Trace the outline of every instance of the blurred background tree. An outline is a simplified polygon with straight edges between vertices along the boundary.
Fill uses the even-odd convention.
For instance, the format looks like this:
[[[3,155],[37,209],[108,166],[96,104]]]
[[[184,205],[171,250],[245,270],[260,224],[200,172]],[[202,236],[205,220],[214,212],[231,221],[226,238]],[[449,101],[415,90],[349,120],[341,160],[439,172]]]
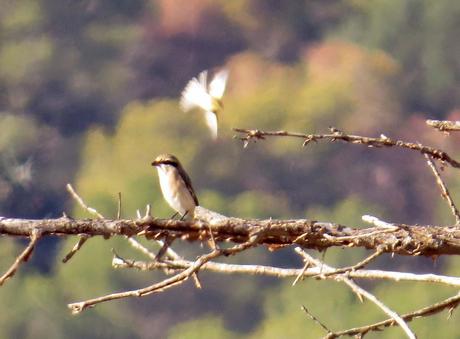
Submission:
[[[449,211],[442,205],[430,174],[419,156],[391,150],[374,150],[337,144],[318,144],[302,149],[297,141],[273,140],[244,148],[232,138],[232,127],[324,132],[331,125],[349,132],[394,137],[429,143],[455,153],[456,136],[446,137],[423,126],[425,118],[445,118],[459,110],[460,87],[459,30],[460,3],[452,0],[428,1],[367,1],[353,0],[281,2],[252,0],[224,1],[195,0],[121,1],[88,0],[79,2],[49,0],[11,2],[0,0],[0,136],[0,215],[39,218],[55,216],[74,207],[63,189],[71,181],[87,202],[107,216],[115,216],[117,192],[122,192],[124,217],[135,217],[135,211],[151,202],[155,216],[170,217],[171,211],[162,200],[156,174],[149,164],[158,153],[176,153],[191,176],[202,205],[221,213],[243,217],[310,218],[358,226],[362,214],[374,214],[392,221],[412,223],[448,222]],[[146,285],[160,276],[153,273],[112,271],[110,247],[136,257],[122,240],[92,240],[65,266],[59,261],[75,240],[60,241],[49,240],[40,245],[32,264],[0,290],[0,338],[120,337],[149,338],[240,337],[320,336],[322,331],[299,310],[303,303],[335,329],[382,319],[374,307],[357,303],[355,296],[337,284],[308,281],[297,286],[267,278],[225,277],[202,273],[204,289],[198,292],[191,284],[155,297],[106,304],[77,317],[69,316],[65,303],[107,292]],[[220,127],[221,139],[211,143],[200,114],[183,114],[178,107],[178,97],[186,82],[202,70],[227,66],[231,74]],[[397,286],[380,284],[373,289],[398,310],[408,310],[440,298],[446,292],[411,284]],[[394,269],[408,267],[419,272],[452,272],[456,258],[443,259],[436,263],[423,259],[393,260],[385,256],[378,263]],[[437,317],[417,321],[414,328],[422,336],[456,337],[455,321]],[[235,261],[300,266],[298,259],[284,249],[270,254],[256,249]],[[325,260],[335,265],[348,265],[365,253],[335,250],[327,252]],[[19,247],[7,239],[0,239],[0,268],[5,268]],[[459,196],[460,182],[453,176],[449,181],[454,197]],[[186,244],[175,244],[182,253],[196,253],[196,249]],[[384,334],[391,338],[402,334],[398,328]],[[84,216],[76,206],[73,215]]]

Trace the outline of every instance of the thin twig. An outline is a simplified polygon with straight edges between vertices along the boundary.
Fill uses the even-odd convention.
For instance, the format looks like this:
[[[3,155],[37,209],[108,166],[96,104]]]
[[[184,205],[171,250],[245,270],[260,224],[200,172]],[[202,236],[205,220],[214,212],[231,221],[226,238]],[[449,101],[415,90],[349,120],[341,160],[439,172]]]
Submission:
[[[71,195],[77,202],[81,207],[89,213],[97,217],[97,218],[104,219],[103,215],[99,213],[96,209],[89,207],[83,200],[75,191],[70,183],[69,182],[66,186],[67,190]]]
[[[16,272],[22,262],[26,262],[29,258],[33,251],[37,242],[40,238],[41,234],[37,229],[32,235],[30,238],[30,241],[28,245],[16,259],[9,269],[0,277],[0,287],[4,284],[6,280],[12,277]]]
[[[88,206],[84,201],[76,192],[73,188],[71,184],[67,184],[67,189],[71,195],[78,203],[81,207],[89,213],[94,215],[100,219],[104,219],[104,216],[95,209]],[[149,250],[138,241],[131,237],[126,237],[130,245],[134,248],[138,250],[153,260],[156,255]],[[89,238],[87,235],[82,235],[78,242],[74,246],[70,252],[61,260],[65,263],[72,258],[74,254],[78,251]],[[117,219],[120,219],[121,215],[121,191],[118,195],[118,208]],[[178,257],[178,255],[171,249],[169,247],[167,253],[171,258]],[[146,216],[150,215],[150,205],[147,205],[146,210]],[[163,246],[163,243],[159,240],[156,242]]]
[[[127,239],[131,246],[139,251],[144,254],[151,259],[154,260],[156,255],[144,246],[138,241],[131,237],[127,237]]]
[[[104,219],[104,218],[95,208],[90,208],[76,192],[69,182],[66,186],[67,190],[75,201],[85,210],[89,213],[96,216],[97,218]],[[73,247],[65,256],[62,260],[63,264],[64,263],[68,262],[81,248],[89,238],[89,237],[83,234],[78,241]]]
[[[121,217],[121,213],[122,201],[122,197],[121,192],[118,192],[118,202],[117,215],[117,219],[120,219]]]
[[[417,310],[400,316],[404,321],[409,322],[417,318],[433,315],[443,311],[444,310],[452,310],[456,308],[460,303],[460,293],[452,297],[446,299],[440,302]],[[342,331],[332,333],[326,338],[336,338],[342,336],[346,336],[363,335],[371,331],[379,331],[386,327],[394,326],[395,324],[394,319],[388,319],[372,324],[364,326],[358,327],[353,328]]]
[[[192,266],[168,279],[166,279],[160,282],[144,288],[134,290],[111,294],[96,298],[87,300],[86,301],[73,303],[68,305],[73,314],[77,314],[89,307],[94,307],[96,304],[109,301],[124,298],[145,296],[157,292],[161,292],[185,281],[191,275],[199,269],[206,262],[222,254],[218,251],[214,251],[206,255],[199,257]]]
[[[350,279],[347,278],[342,281],[346,284],[351,288],[357,291],[361,295],[376,305],[386,314],[396,322],[403,330],[406,334],[408,338],[412,339],[416,339],[416,336],[409,327],[407,323],[403,320],[399,314],[392,310],[371,293],[364,289],[359,286]]]
[[[456,131],[460,131],[460,121],[453,121],[443,120],[445,121],[437,120],[426,120],[426,124],[439,130],[440,131],[445,132]]]
[[[342,274],[343,275],[336,275],[335,278],[337,280],[343,282],[351,288],[356,294],[361,296],[367,299],[372,302],[382,310],[386,314],[396,322],[403,330],[406,334],[408,338],[415,339],[416,337],[407,324],[397,313],[392,310],[372,294],[358,285],[348,277]],[[312,263],[318,267],[322,266],[325,270],[330,272],[335,270],[334,268],[327,265],[323,262],[310,256],[309,254],[304,251],[299,247],[294,250],[303,257],[307,261]],[[326,337],[334,337],[333,334],[330,334]]]
[[[448,204],[451,211],[456,221],[456,225],[460,225],[460,214],[447,188],[447,187],[442,179],[438,170],[435,164],[431,158],[427,155],[425,153],[425,157],[427,161],[428,165],[432,171],[436,179],[436,181],[441,190],[441,195],[443,199],[445,199]]]
[[[89,238],[89,236],[85,235],[81,235],[80,238],[70,251],[68,252],[62,260],[63,263],[65,263],[69,261],[75,254],[84,244]]]
[[[233,130],[244,135],[238,138],[243,141],[245,146],[252,140],[262,140],[268,137],[290,137],[299,138],[304,140],[304,146],[313,141],[327,140],[334,142],[338,140],[341,141],[354,144],[361,144],[370,147],[396,147],[403,148],[419,152],[423,154],[428,154],[433,158],[448,163],[453,167],[460,168],[460,162],[458,162],[452,158],[444,151],[429,146],[425,146],[419,143],[414,143],[391,139],[382,135],[380,138],[351,135],[332,129],[333,133],[327,134],[310,134],[296,133],[284,131],[266,131],[236,128],[233,129]]]
[[[308,262],[306,262],[303,267],[302,269],[296,277],[292,284],[292,286],[295,286],[299,280],[303,278],[305,275],[306,270],[307,270],[310,265]]]
[[[373,260],[378,257],[383,253],[384,253],[382,249],[377,249],[376,251],[361,261],[354,265],[346,267],[336,269],[332,271],[325,273],[322,274],[323,276],[327,276],[345,273],[348,272],[355,271],[364,267]]]
[[[207,224],[207,228],[210,236],[210,243],[211,247],[213,250],[218,248],[216,241],[212,232],[212,230],[209,224]]]
[[[309,311],[303,304],[301,307],[301,308],[308,316],[311,319],[320,326],[329,334],[329,333],[333,333],[331,330],[318,319],[312,314]]]
[[[362,218],[362,220],[375,226],[380,228],[384,228],[392,230],[392,231],[400,229],[399,228],[399,226],[381,220],[376,217],[368,215],[363,215]]]
[[[221,255],[232,255],[245,250],[256,245],[259,239],[259,235],[251,238],[251,240],[245,243],[233,246],[232,248],[215,250],[207,254],[201,256],[188,268],[170,278],[164,280],[160,282],[144,288],[134,290],[111,294],[96,298],[80,302],[69,304],[68,306],[71,310],[73,314],[77,314],[89,307],[93,307],[97,304],[109,301],[123,298],[147,296],[153,293],[160,292],[175,286],[184,282],[201,268],[205,264],[209,261]]]

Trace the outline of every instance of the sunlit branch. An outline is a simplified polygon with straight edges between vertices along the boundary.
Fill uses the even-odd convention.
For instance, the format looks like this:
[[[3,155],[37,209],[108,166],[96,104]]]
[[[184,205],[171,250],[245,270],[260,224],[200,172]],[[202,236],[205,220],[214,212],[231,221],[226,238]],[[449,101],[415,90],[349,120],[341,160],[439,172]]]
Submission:
[[[364,289],[358,285],[345,274],[341,273],[343,274],[334,275],[333,279],[344,283],[351,288],[351,290],[356,293],[361,302],[363,297],[372,302],[378,307],[386,314],[394,320],[403,330],[408,338],[415,339],[416,337],[407,324],[397,313],[392,310],[381,301],[374,295],[368,291]],[[317,259],[314,258],[300,248],[298,247],[294,250],[305,259],[305,261],[310,263],[323,270],[327,273],[336,271],[338,270]],[[332,333],[328,330],[327,338],[336,338],[335,333]]]
[[[460,131],[460,121],[450,121],[446,120],[442,121],[438,120],[426,120],[426,124],[439,130],[440,131],[446,132],[455,131]]]
[[[238,138],[242,140],[246,147],[250,141],[263,140],[269,137],[290,137],[302,139],[304,147],[311,142],[324,141],[328,141],[332,142],[341,141],[348,143],[365,145],[365,146],[378,148],[389,147],[393,147],[402,148],[419,152],[423,154],[428,154],[434,159],[447,163],[453,167],[460,168],[460,163],[453,159],[445,152],[439,149],[417,143],[408,142],[400,140],[394,140],[382,135],[379,137],[370,137],[347,134],[334,128],[332,133],[328,134],[307,134],[283,131],[263,131],[255,129],[247,129],[235,128],[234,131],[242,134]]]
[[[364,269],[359,269],[353,270],[353,266],[346,267],[335,270],[337,271],[325,272],[317,267],[295,268],[283,268],[263,265],[243,264],[232,264],[210,261],[203,265],[200,270],[226,274],[236,274],[260,276],[265,276],[277,278],[291,278],[300,276],[305,278],[312,277],[319,279],[328,279],[331,275],[346,273],[349,277],[354,279],[371,280],[406,281],[441,284],[448,286],[460,287],[460,278],[456,277],[431,274],[419,274],[404,272]],[[112,259],[112,266],[115,268],[134,268],[142,271],[161,270],[172,272],[188,268],[195,262],[184,259],[146,262],[137,260],[125,259],[117,255]]]
[[[11,266],[0,278],[0,287],[4,284],[7,279],[11,278],[15,274],[21,263],[27,261],[30,256],[32,253],[38,240],[39,240],[41,236],[40,232],[37,230],[33,232],[32,233],[30,237],[30,241],[28,245],[23,251],[15,260],[13,264]]]
[[[303,219],[278,220],[274,219],[261,220],[255,219],[223,218],[210,223],[202,220],[193,220],[187,221],[164,219],[157,219],[150,217],[132,220],[128,219],[73,219],[66,217],[54,219],[44,219],[40,220],[0,218],[0,234],[16,236],[30,236],[34,230],[39,230],[43,236],[52,235],[80,235],[109,237],[117,235],[132,237],[143,231],[147,239],[160,239],[166,236],[189,241],[210,241],[210,228],[216,242],[223,242],[243,243],[249,240],[251,234],[261,229],[268,229],[260,243],[267,245],[280,246],[296,244],[305,248],[321,250],[331,247],[341,247],[345,246],[375,250],[379,249],[385,253],[390,253],[413,256],[421,255],[426,256],[454,254],[460,254],[460,229],[454,225],[450,226],[442,226],[393,224],[392,228],[384,227],[352,228],[337,224]]]
[[[200,256],[191,266],[177,274],[160,282],[144,288],[134,290],[111,294],[96,298],[70,304],[68,306],[71,310],[73,314],[77,314],[89,307],[93,307],[97,304],[113,300],[131,297],[140,297],[163,291],[184,282],[201,268],[204,264],[213,259],[223,255],[227,256],[236,254],[249,248],[256,246],[259,240],[259,236],[254,234],[249,241],[242,244],[236,245],[228,249],[217,249],[207,254]]]
[[[402,319],[407,322],[411,321],[417,318],[429,316],[439,313],[445,310],[449,310],[450,312],[454,309],[457,308],[460,303],[460,293],[452,297],[446,299],[440,302],[417,310],[412,312],[401,315]],[[387,320],[364,326],[352,328],[347,330],[335,332],[333,333],[334,337],[363,335],[371,331],[381,331],[384,327],[388,327],[396,325],[394,319],[387,319]]]

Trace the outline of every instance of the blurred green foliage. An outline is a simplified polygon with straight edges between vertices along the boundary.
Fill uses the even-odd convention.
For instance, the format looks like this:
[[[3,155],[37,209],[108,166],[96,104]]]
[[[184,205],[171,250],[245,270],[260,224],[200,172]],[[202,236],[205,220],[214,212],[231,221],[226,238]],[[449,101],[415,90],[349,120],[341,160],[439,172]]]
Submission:
[[[429,143],[455,153],[456,137],[445,138],[425,127],[422,119],[454,116],[460,105],[458,22],[460,3],[452,0],[296,1],[284,2],[252,0],[224,1],[194,0],[122,1],[86,0],[77,2],[49,0],[11,2],[0,0],[0,167],[0,215],[41,218],[60,215],[64,209],[72,208],[74,217],[89,217],[64,194],[65,183],[72,182],[86,202],[109,218],[116,215],[118,191],[122,193],[122,217],[132,218],[149,203],[155,216],[168,217],[173,213],[162,199],[155,171],[149,164],[156,155],[167,152],[177,155],[190,175],[202,205],[224,214],[252,218],[288,218],[305,217],[360,227],[363,213],[405,223],[453,222],[419,156],[396,150],[369,150],[360,146],[320,143],[302,148],[298,140],[272,139],[243,147],[239,141],[232,139],[234,127],[298,131],[307,133],[326,132],[330,125],[357,134],[386,136]],[[158,338],[319,337],[325,333],[299,309],[302,304],[335,330],[383,319],[383,315],[372,305],[359,303],[353,293],[336,283],[305,280],[293,288],[290,281],[202,273],[203,290],[197,292],[191,284],[145,299],[107,303],[74,318],[65,307],[66,303],[111,292],[145,286],[161,278],[163,274],[115,270],[111,269],[111,247],[126,257],[140,258],[123,239],[93,239],[65,266],[60,261],[76,239],[39,245],[34,262],[21,268],[17,276],[0,289],[0,338]],[[230,76],[218,142],[211,141],[200,113],[181,113],[177,99],[186,82],[202,70],[227,66]],[[419,284],[362,283],[401,313],[446,297],[454,291]],[[432,261],[383,257],[375,263],[380,267],[459,275],[455,258]],[[288,248],[271,253],[261,248],[225,261],[299,267],[303,264]],[[458,337],[455,317],[447,322],[444,315],[415,321],[413,327],[420,337]],[[334,249],[323,254],[330,265],[350,265],[366,255],[367,251]],[[4,271],[23,244],[0,238],[0,271]],[[177,250],[192,257],[205,249],[175,241]],[[454,197],[459,195],[460,183],[455,176],[447,178]],[[371,337],[403,337],[398,328]]]

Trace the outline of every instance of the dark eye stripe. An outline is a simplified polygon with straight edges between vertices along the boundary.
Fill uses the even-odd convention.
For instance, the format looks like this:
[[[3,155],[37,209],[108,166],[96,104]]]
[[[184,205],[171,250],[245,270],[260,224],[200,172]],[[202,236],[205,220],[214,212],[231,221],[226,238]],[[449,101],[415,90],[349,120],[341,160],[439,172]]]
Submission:
[[[169,160],[167,160],[159,162],[162,164],[169,165],[176,167],[177,167],[177,163]]]

